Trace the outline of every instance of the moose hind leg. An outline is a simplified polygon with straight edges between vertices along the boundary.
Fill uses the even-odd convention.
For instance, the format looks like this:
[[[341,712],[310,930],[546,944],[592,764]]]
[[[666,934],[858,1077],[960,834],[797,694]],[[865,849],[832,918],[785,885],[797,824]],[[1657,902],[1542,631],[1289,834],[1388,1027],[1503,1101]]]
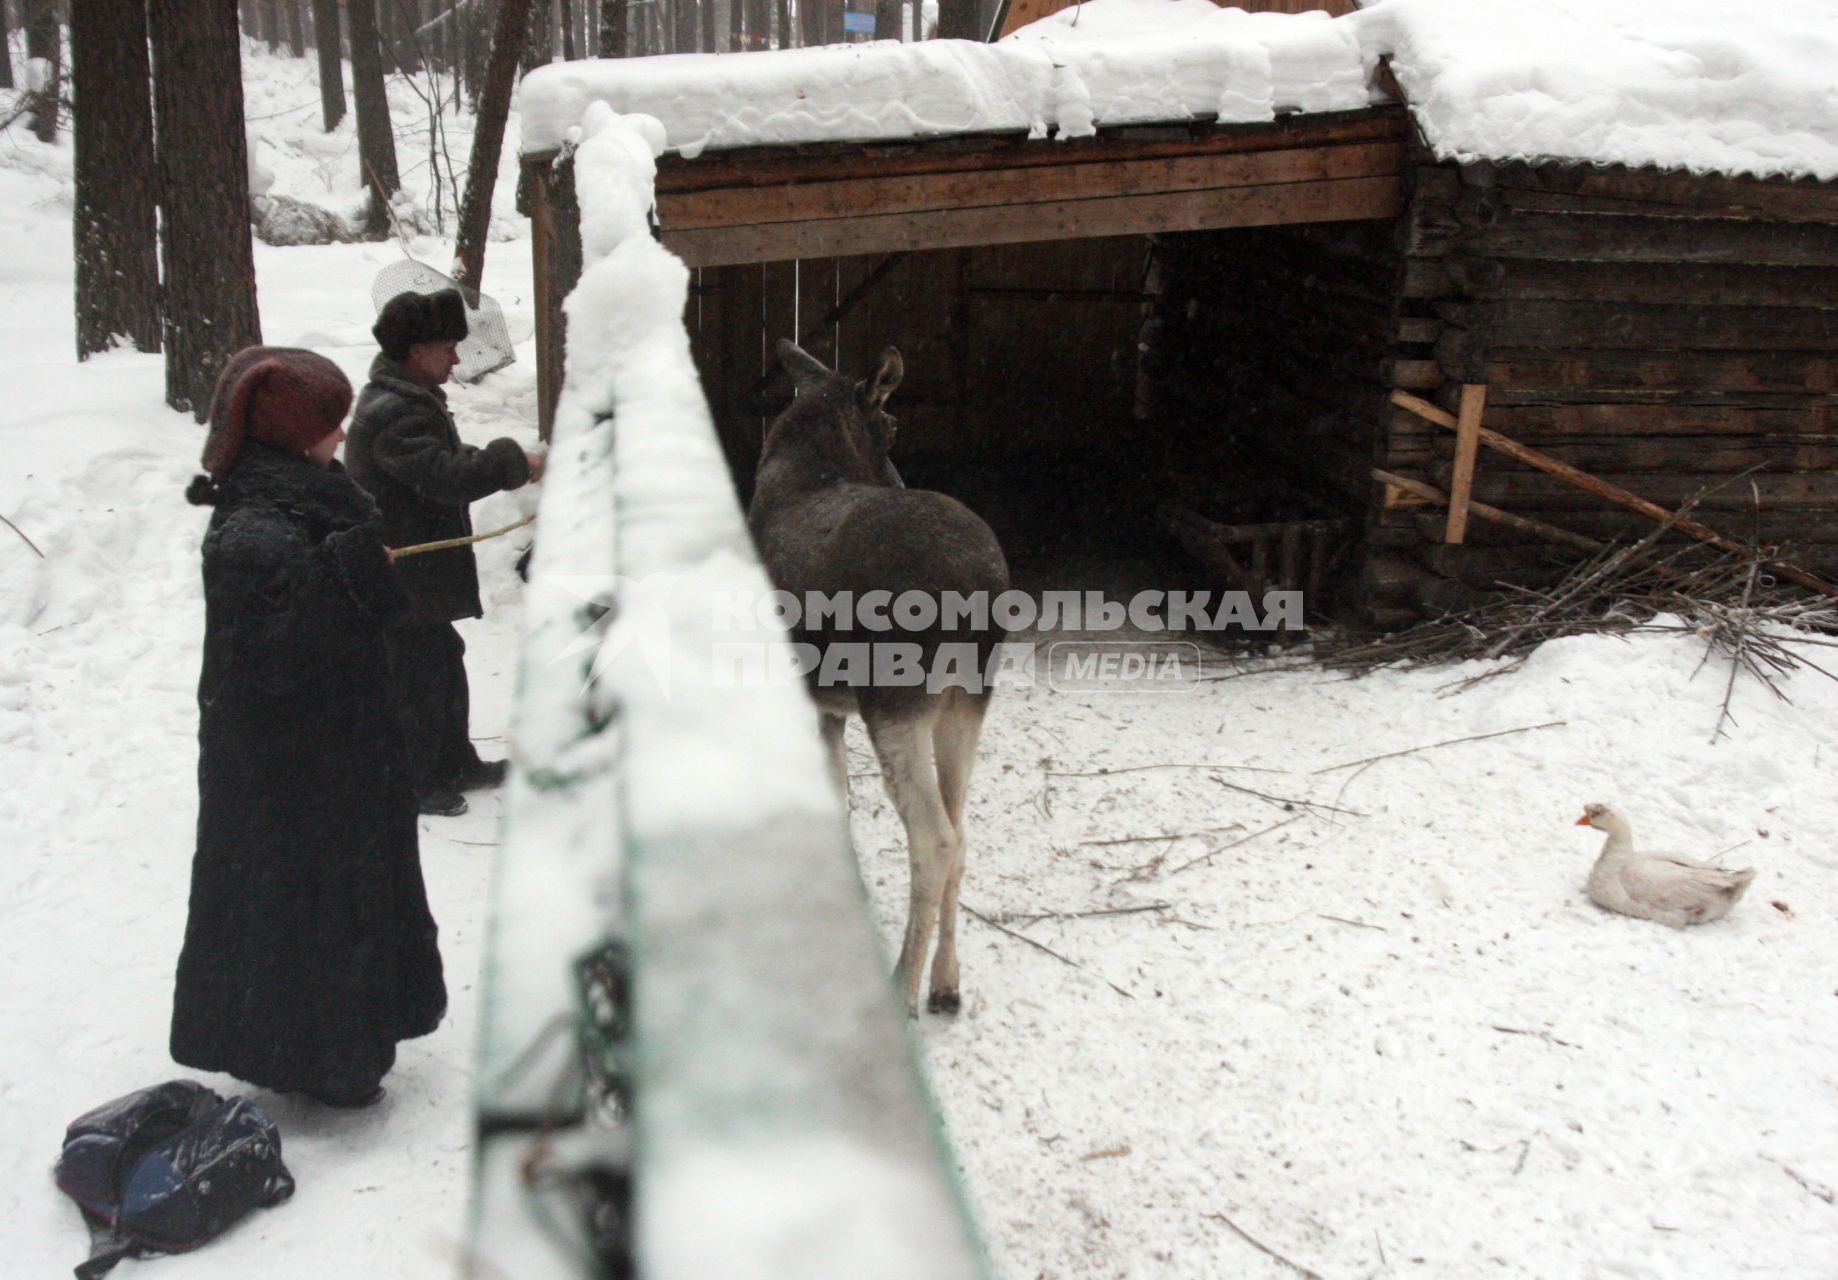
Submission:
[[[895,976],[910,1015],[916,1015],[920,978],[939,913],[948,874],[960,844],[948,816],[933,760],[931,714],[896,714],[881,708],[863,707],[863,716],[882,769],[884,781],[907,834],[910,874],[909,913]]]
[[[962,690],[950,690],[943,695],[943,704],[933,729],[934,754],[941,796],[955,839],[940,904],[937,948],[932,962],[928,1009],[938,1013],[955,1013],[960,1007],[959,972],[956,944],[960,886],[966,860],[967,838],[964,816],[966,796],[989,694],[971,694]]]
[[[832,780],[843,801],[846,816],[849,794],[847,759],[847,751],[845,741],[846,715],[838,715],[825,711],[820,713],[822,737],[826,752],[826,760]]]

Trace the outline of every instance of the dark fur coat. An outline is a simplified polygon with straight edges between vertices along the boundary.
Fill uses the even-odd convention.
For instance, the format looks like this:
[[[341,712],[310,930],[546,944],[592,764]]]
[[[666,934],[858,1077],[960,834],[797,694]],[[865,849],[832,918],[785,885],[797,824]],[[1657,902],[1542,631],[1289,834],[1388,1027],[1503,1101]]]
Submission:
[[[186,933],[177,973],[170,1049],[176,1061],[269,1087],[360,1097],[391,1067],[397,1041],[431,1032],[443,1017],[447,994],[419,861],[417,814],[389,683],[381,630],[403,607],[371,501],[336,464],[325,470],[298,456],[250,441],[216,492],[216,509],[202,546],[207,628],[199,693],[199,820]]]
[[[529,480],[529,467],[523,448],[509,438],[495,439],[482,448],[462,443],[441,392],[410,380],[399,364],[379,356],[358,399],[344,452],[353,479],[374,497],[382,513],[384,541],[395,548],[473,534],[468,504],[500,491],[518,488]],[[420,554],[397,562],[397,576],[410,601],[404,623],[439,623],[482,615],[474,551],[468,546]]]

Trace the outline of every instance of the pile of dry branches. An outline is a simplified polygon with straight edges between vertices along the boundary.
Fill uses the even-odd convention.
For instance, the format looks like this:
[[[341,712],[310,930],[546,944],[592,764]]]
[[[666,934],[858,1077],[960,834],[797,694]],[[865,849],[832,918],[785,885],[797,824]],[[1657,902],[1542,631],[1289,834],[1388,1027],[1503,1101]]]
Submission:
[[[1664,527],[1638,544],[1605,550],[1572,570],[1557,585],[1545,590],[1510,587],[1480,606],[1380,638],[1350,638],[1317,646],[1317,657],[1323,666],[1358,673],[1392,665],[1408,669],[1476,659],[1493,662],[1485,671],[1456,682],[1459,689],[1514,669],[1543,641],[1578,634],[1623,634],[1637,630],[1689,632],[1706,640],[1705,660],[1726,659],[1730,666],[1717,730],[1720,734],[1738,674],[1744,671],[1760,680],[1777,698],[1787,699],[1777,678],[1801,666],[1838,679],[1806,655],[1806,645],[1838,646],[1838,602],[1779,580],[1768,570],[1773,557],[1758,553],[1746,556],[1694,546],[1663,553],[1655,549]]]

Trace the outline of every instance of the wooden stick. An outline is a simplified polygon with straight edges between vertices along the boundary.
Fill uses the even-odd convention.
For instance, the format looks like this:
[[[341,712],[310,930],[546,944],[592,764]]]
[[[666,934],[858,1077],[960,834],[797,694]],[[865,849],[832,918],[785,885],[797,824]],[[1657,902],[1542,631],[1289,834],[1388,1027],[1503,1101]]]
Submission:
[[[1300,820],[1303,815],[1296,816],[1271,825],[1231,843],[1210,851],[1172,869],[1167,874],[1175,874],[1209,860],[1218,854],[1240,846],[1252,840]]]
[[[1596,552],[1603,550],[1606,544],[1594,539],[1482,503],[1470,500],[1468,510],[1471,515],[1585,551]],[[1375,479],[1437,505],[1445,505],[1450,496],[1432,485],[1376,468],[1372,472]]]
[[[0,514],[0,522],[5,523],[7,527],[13,530],[41,559],[45,558],[43,552],[32,540],[9,519]]]
[[[1445,528],[1445,543],[1458,545],[1464,542],[1469,512],[1474,473],[1480,439],[1479,434],[1487,389],[1485,383],[1465,383],[1461,388],[1447,522]]]
[[[1450,745],[1487,739],[1566,725],[1567,721],[1560,720],[1546,723],[1447,740],[1341,763],[1310,771],[1315,775],[1383,760]]]
[[[1267,1255],[1291,1268],[1310,1280],[1323,1280],[1318,1273],[1290,1259],[1259,1241],[1246,1232],[1228,1217],[1221,1213],[1212,1213],[1205,1216],[1223,1223],[1248,1243]]]
[[[974,918],[1006,935],[1030,945],[1066,965],[1082,972],[1091,972],[1082,965],[1070,959],[1049,947],[984,915],[960,900],[961,908]],[[1133,993],[1099,975],[1100,980],[1124,997],[1134,999]]]
[[[1698,522],[1671,511],[1542,452],[1522,444],[1482,425],[1476,429],[1481,442],[1518,460],[1567,481],[1587,491],[1638,512],[1662,524],[1671,524],[1695,539],[1734,553],[1752,557],[1764,556],[1756,548],[1727,537]],[[1458,419],[1435,404],[1404,391],[1392,390],[1390,400],[1432,423],[1452,430],[1458,427]],[[1768,566],[1781,577],[1837,600],[1838,588],[1791,563],[1767,559]]]
[[[519,520],[489,532],[461,537],[434,541],[397,548],[389,549],[392,560],[406,556],[463,546],[502,536],[532,523],[536,518],[536,514],[532,513]]]

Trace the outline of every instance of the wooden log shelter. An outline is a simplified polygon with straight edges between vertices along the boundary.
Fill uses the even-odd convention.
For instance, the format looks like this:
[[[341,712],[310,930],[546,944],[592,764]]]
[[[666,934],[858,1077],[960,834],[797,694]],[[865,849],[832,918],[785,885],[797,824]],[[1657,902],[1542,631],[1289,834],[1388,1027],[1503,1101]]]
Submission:
[[[1781,547],[1781,561],[1815,582],[1838,572],[1838,184],[1559,163],[1447,163],[1429,154],[1401,105],[1242,126],[1193,121],[1112,129],[1071,141],[980,135],[885,143],[752,148],[659,161],[660,238],[697,271],[689,321],[705,387],[743,497],[767,416],[788,394],[770,366],[773,342],[790,335],[843,368],[861,367],[890,340],[906,354],[900,452],[906,459],[1034,458],[1113,475],[1121,444],[1138,463],[1123,480],[1153,488],[1171,535],[1208,519],[1227,531],[1285,521],[1340,521],[1354,531],[1337,598],[1370,621],[1392,625],[1457,602],[1465,591],[1556,574],[1588,545],[1650,533],[1654,517],[1692,503],[1691,520],[1733,544]],[[532,155],[544,420],[559,386],[560,301],[580,267],[567,165]]]

